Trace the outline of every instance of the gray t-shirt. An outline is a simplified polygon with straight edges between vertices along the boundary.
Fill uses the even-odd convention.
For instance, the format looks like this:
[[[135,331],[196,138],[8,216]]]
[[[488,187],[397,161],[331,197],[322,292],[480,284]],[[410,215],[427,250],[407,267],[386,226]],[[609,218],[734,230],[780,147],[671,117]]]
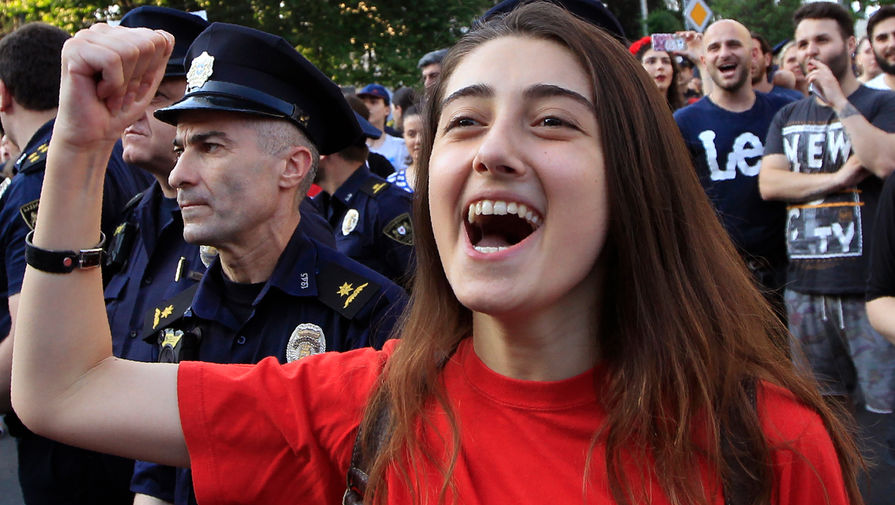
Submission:
[[[787,209],[786,237],[789,262],[788,287],[800,292],[832,295],[863,294],[866,286],[867,257],[882,180],[871,175],[855,188],[829,194],[815,200],[789,205]],[[851,142],[837,115],[830,107],[819,105],[814,98],[810,97],[786,106],[779,111],[770,127],[765,145],[765,154],[784,154],[789,161],[791,171],[803,173],[835,173],[853,153]],[[895,92],[877,90],[862,85],[848,99],[873,125],[887,132],[895,132]]]

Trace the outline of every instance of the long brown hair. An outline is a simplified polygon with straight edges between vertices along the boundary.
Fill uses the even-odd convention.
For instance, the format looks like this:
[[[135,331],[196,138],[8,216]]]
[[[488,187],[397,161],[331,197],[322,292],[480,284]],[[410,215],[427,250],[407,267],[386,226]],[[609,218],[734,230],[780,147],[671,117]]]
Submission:
[[[765,381],[783,386],[800,402],[818,413],[832,437],[852,504],[862,504],[855,480],[860,457],[842,422],[823,401],[810,379],[797,375],[783,351],[771,343],[787,332],[755,287],[699,185],[687,151],[663,97],[635,59],[610,36],[544,1],[523,6],[470,32],[450,52],[443,62],[442,78],[428,101],[415,206],[416,277],[408,313],[403,322],[402,343],[386,365],[381,384],[372,396],[367,412],[387,404],[392,417],[390,437],[373,464],[366,500],[377,504],[386,501],[384,478],[387,469],[398,471],[418,503],[423,492],[439,485],[444,499],[459,449],[459,427],[438,376],[446,360],[472,329],[470,311],[460,304],[447,281],[436,250],[429,210],[427,184],[429,160],[447,81],[465,56],[486,41],[510,35],[553,41],[571,50],[591,79],[605,160],[610,222],[605,250],[606,273],[600,325],[594,336],[610,380],[601,399],[609,415],[604,426],[594,426],[591,456],[597,443],[604,444],[609,486],[615,500],[623,504],[649,501],[623,472],[622,458],[632,456],[658,481],[673,504],[709,503],[713,498],[693,470],[706,461],[726,482],[749,469],[753,504],[769,503],[774,485],[771,451],[759,425],[748,384]],[[428,429],[426,410],[442,408],[451,422],[452,432],[439,434],[454,448],[450,460],[442,461],[421,444],[420,433]],[[735,467],[721,455],[721,427],[740,443],[734,456],[744,467]],[[444,473],[442,482],[425,482],[425,472],[414,472],[420,463],[437,463]],[[369,415],[361,428],[369,435],[373,420]],[[582,491],[584,498],[590,477],[586,471]],[[696,438],[701,429],[709,435]]]

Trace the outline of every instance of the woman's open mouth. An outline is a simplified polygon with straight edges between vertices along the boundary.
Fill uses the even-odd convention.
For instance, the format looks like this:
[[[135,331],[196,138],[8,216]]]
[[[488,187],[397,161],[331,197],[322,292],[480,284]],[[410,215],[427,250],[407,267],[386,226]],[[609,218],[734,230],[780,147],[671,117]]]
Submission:
[[[475,250],[482,253],[492,253],[500,251],[517,244],[526,238],[539,228],[544,219],[536,210],[517,202],[498,200],[480,200],[469,204],[465,226],[470,242]]]

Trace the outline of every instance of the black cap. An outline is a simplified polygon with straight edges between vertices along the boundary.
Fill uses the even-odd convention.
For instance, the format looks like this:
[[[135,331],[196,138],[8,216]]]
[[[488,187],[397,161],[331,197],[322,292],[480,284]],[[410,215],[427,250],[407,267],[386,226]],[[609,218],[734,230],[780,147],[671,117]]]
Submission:
[[[175,44],[165,72],[165,77],[181,77],[187,75],[184,63],[186,53],[190,45],[194,40],[209,24],[206,20],[196,15],[165,7],[151,6],[142,6],[128,12],[120,21],[120,26],[135,28],[140,27],[165,30],[175,37]]]
[[[603,3],[597,0],[540,0],[549,1],[564,8],[584,20],[608,32],[619,40],[624,42],[626,39],[624,31],[619,21]],[[498,14],[508,13],[520,4],[525,3],[524,0],[503,0],[485,13],[481,20],[485,21]]]
[[[352,144],[363,134],[339,88],[281,37],[246,27],[223,23],[213,23],[191,44],[186,57],[190,67],[187,73],[187,92],[182,100],[166,108],[157,110],[154,116],[165,122],[176,124],[180,113],[185,111],[214,110],[249,114],[263,117],[285,119],[297,125],[315,145],[321,154],[332,154]]]

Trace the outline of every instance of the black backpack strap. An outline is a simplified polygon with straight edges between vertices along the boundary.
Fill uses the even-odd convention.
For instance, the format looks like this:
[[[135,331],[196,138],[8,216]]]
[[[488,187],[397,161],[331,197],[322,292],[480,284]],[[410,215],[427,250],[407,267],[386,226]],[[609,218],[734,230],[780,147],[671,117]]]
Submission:
[[[347,487],[342,501],[342,505],[362,505],[368,482],[370,468],[388,438],[390,430],[390,410],[387,403],[377,405],[375,410],[367,413],[368,416],[375,416],[375,421],[372,427],[373,436],[371,446],[364,450],[362,424],[358,429],[353,448],[350,466],[347,473]]]
[[[728,434],[744,433],[742,429],[728,430],[722,427],[720,435],[721,456],[727,467],[734,469],[730,479],[723,481],[723,493],[725,500],[725,505],[748,505],[754,501],[755,493],[758,488],[757,483],[749,470],[744,466],[745,462],[737,458],[737,454],[746,454],[748,443],[743,437],[732,438]],[[757,396],[755,380],[750,378],[744,381],[743,386],[750,400],[752,408],[757,411]]]

